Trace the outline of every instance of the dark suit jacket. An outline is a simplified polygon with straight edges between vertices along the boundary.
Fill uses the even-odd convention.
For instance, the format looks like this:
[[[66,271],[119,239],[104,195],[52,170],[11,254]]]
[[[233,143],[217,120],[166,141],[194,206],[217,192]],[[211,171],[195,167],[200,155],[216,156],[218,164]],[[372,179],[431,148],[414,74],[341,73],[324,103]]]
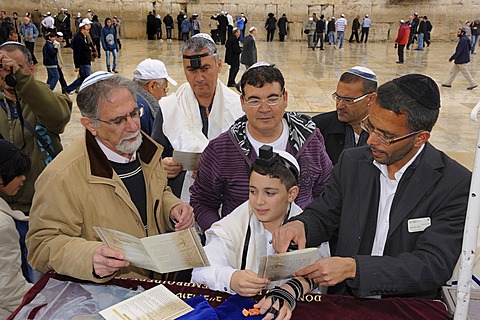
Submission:
[[[232,35],[228,39],[225,46],[226,47],[225,56],[225,62],[230,65],[233,66],[239,66],[240,64],[240,55],[242,51],[239,40],[238,38]]]
[[[320,130],[325,140],[325,144],[327,152],[331,160],[334,165],[338,162],[338,159],[341,153],[344,149],[345,139],[345,124],[338,120],[337,113],[336,111],[329,112],[317,115],[312,118],[316,125]]]
[[[351,148],[344,151],[335,167],[329,183],[323,194],[305,209],[303,213],[292,219],[304,222],[307,239],[307,246],[312,247],[330,239],[333,235],[338,235],[338,243],[332,255],[355,258],[357,263],[356,277],[331,288],[330,292],[340,294],[406,296],[429,298],[434,298],[439,289],[451,276],[461,250],[471,174],[468,170],[428,143],[423,151],[405,172],[397,188],[391,209],[389,229],[383,256],[360,255],[359,251],[365,242],[373,244],[373,239],[365,239],[366,235],[373,233],[366,227],[369,213],[376,219],[380,192],[379,170],[373,163],[373,158],[368,147]],[[422,231],[414,232],[409,231],[408,221],[427,217],[431,218],[431,225]]]
[[[244,38],[242,53],[241,56],[241,63],[249,67],[256,63],[257,61],[257,52],[256,43],[254,38],[251,34]]]

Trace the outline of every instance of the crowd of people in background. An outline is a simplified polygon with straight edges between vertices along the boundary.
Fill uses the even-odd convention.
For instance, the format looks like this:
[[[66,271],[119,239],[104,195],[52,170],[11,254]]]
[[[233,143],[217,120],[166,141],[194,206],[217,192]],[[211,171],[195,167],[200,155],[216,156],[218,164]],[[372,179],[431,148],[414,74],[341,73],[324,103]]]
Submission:
[[[121,23],[117,16],[105,18],[103,27],[96,14],[89,8],[85,14],[78,12],[73,20],[68,9],[62,8],[56,15],[49,12],[43,14],[37,9],[20,17],[17,12],[13,12],[11,17],[4,11],[0,11],[0,43],[7,41],[23,42],[30,52],[34,64],[38,63],[34,50],[37,38],[41,36],[45,37],[45,45],[43,49],[43,62],[47,70],[47,82],[53,91],[58,81],[62,84],[62,92],[67,93],[77,90],[82,81],[92,73],[87,66],[104,52],[107,72],[116,73],[118,68],[118,53],[121,48],[122,30]],[[312,13],[303,27],[309,48],[325,50],[325,44],[331,45],[336,49],[342,50],[347,30],[351,30],[348,43],[367,43],[372,21],[367,13],[362,19],[358,14],[350,24],[343,12],[338,19]],[[172,42],[174,29],[178,28],[178,40],[185,42],[194,35],[206,31],[207,26],[202,26],[198,14],[194,13],[189,17],[182,9],[175,18],[168,12],[163,18],[153,10],[148,13],[147,18],[146,33],[149,40],[156,39],[163,43],[164,33],[168,44]],[[227,49],[226,62],[231,61],[232,40],[229,45],[228,39],[238,39],[239,48],[233,56],[240,56],[241,48],[246,37],[245,32],[249,30],[247,16],[243,13],[233,16],[225,10],[210,16],[208,27],[210,34],[216,44],[226,45]],[[416,12],[405,20],[401,19],[394,46],[398,51],[398,63],[404,63],[404,51],[415,45],[415,50],[421,51],[430,46],[433,26],[428,17]],[[269,12],[265,21],[266,41],[271,43],[278,32],[279,41],[283,42],[288,34],[289,21],[285,13],[277,20],[274,13]],[[63,42],[65,48],[72,48],[74,52],[75,70],[79,72],[79,77],[69,87],[65,82],[59,60],[57,56]],[[469,54],[476,54],[475,49],[479,38],[480,16],[473,21],[465,21],[465,38],[469,40]],[[235,58],[228,85],[234,87],[237,83],[234,76],[240,64]],[[472,87],[475,83],[468,78]],[[75,36],[77,45],[73,46]],[[83,38],[87,45],[83,46]],[[450,80],[445,85],[451,85]]]

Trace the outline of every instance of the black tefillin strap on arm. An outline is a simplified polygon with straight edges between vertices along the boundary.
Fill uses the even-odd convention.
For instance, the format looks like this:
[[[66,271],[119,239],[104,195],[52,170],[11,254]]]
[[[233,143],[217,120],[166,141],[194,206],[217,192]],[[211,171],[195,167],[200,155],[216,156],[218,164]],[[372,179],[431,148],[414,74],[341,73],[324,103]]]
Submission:
[[[195,55],[183,55],[183,58],[186,59],[190,60],[190,67],[192,70],[196,70],[202,68],[201,58],[214,55],[218,52],[215,50],[216,51],[211,51],[206,53]]]

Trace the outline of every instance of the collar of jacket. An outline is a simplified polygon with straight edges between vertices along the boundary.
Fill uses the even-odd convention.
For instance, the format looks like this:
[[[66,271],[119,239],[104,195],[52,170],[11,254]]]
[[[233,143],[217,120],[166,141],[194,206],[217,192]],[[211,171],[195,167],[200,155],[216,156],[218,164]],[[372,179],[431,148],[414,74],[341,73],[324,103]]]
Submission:
[[[86,129],[86,147],[88,155],[92,175],[95,176],[112,179],[113,175],[113,169],[109,161],[96,141],[94,136]],[[158,150],[158,146],[142,132],[142,143],[138,151],[137,151],[140,158],[144,163],[149,164],[152,160],[155,154]]]
[[[289,139],[295,155],[297,154],[310,135],[311,135],[317,127],[310,117],[305,115],[294,112],[285,112],[283,117],[287,122],[289,129]],[[248,156],[252,147],[246,135],[246,128],[247,118],[245,114],[233,124],[230,129],[231,133],[246,156]]]

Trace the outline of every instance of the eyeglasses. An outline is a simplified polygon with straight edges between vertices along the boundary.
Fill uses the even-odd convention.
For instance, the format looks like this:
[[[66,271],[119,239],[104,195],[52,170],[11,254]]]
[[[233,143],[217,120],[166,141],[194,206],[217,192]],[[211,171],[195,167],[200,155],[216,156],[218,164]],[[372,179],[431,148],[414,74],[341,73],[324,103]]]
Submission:
[[[278,105],[284,93],[283,91],[280,95],[276,96],[271,96],[264,99],[254,98],[248,99],[250,100],[245,100],[245,103],[251,108],[257,108],[261,106],[264,101],[267,105],[272,106]]]
[[[97,118],[96,120],[100,121],[109,125],[112,125],[119,126],[126,122],[128,122],[127,121],[129,117],[133,119],[138,118],[143,116],[144,112],[144,108],[143,106],[135,108],[132,112],[131,111],[128,115],[120,116],[118,117],[108,121]]]
[[[162,85],[163,83],[158,82],[160,81],[156,81],[156,83],[159,87],[163,88],[164,92],[164,93],[168,93],[169,91],[169,87],[163,87]]]
[[[396,138],[388,138],[383,135],[383,134],[376,131],[376,128],[371,125],[368,119],[370,115],[367,115],[360,123],[360,128],[370,134],[374,132],[375,135],[379,140],[381,142],[388,146],[389,146],[394,143],[408,138],[417,134],[424,131],[424,130],[415,131],[403,136]]]
[[[336,102],[338,102],[342,101],[346,103],[348,105],[354,104],[362,100],[368,96],[368,95],[373,92],[370,92],[356,98],[352,98],[342,97],[336,94],[338,93],[334,92],[332,95],[332,99],[336,100]]]

